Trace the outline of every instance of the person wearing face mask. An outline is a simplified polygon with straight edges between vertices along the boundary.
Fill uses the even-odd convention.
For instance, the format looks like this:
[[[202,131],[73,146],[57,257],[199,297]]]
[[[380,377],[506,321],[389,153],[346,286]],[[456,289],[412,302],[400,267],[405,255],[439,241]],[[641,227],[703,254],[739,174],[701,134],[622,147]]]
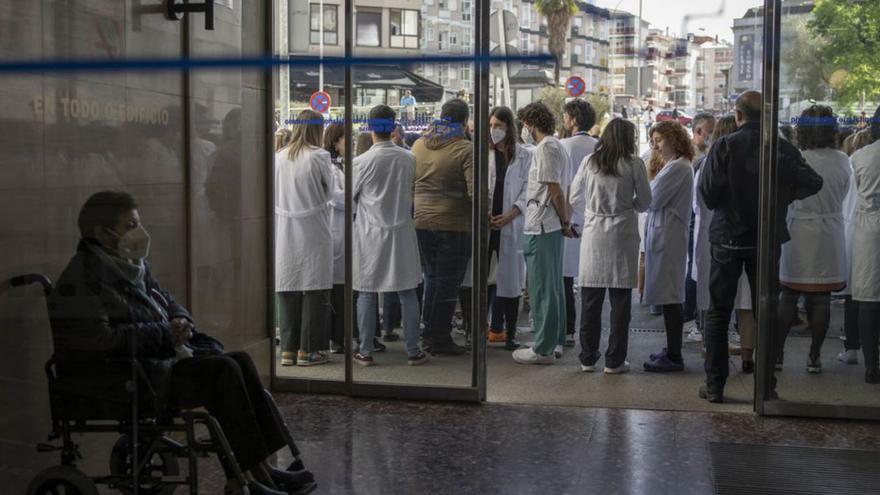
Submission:
[[[516,141],[517,135],[513,112],[508,107],[496,107],[491,111],[489,120],[490,138],[489,174],[492,209],[491,213],[489,247],[489,266],[494,268],[489,275],[494,274],[494,284],[490,279],[489,294],[491,316],[489,342],[504,342],[507,350],[515,350],[519,348],[516,336],[520,296],[525,285],[525,264],[522,247],[524,218],[523,213],[526,209],[526,189],[529,171],[532,161],[532,153]]]
[[[563,124],[572,136],[559,140],[570,156],[570,161],[566,183],[566,189],[576,175],[584,159],[594,151],[598,141],[587,134],[587,130],[593,127],[596,121],[596,113],[592,106],[583,99],[575,99],[565,104],[563,111]],[[571,347],[575,345],[576,304],[575,303],[574,280],[578,275],[579,267],[581,238],[576,237],[564,239],[563,275],[566,309],[566,332],[565,347]],[[572,225],[574,229],[579,231],[584,224],[584,211],[574,210],[572,214]]]
[[[562,275],[563,236],[572,237],[570,218],[571,212],[563,185],[567,182],[570,160],[567,152],[560,142],[552,135],[555,129],[555,118],[547,106],[540,102],[528,104],[519,112],[523,125],[522,135],[525,142],[536,145],[529,174],[526,196],[524,255],[527,263],[528,285],[535,337],[534,347],[528,347],[514,351],[513,359],[520,364],[552,364],[561,357],[565,338],[565,306]]]
[[[663,165],[651,182],[652,199],[646,220],[645,247],[646,260],[645,303],[661,307],[667,336],[667,346],[661,352],[652,354],[644,366],[645,370],[651,372],[683,371],[684,367],[682,353],[683,304],[685,300],[685,283],[688,237],[688,223],[691,215],[693,195],[693,169],[691,163],[694,157],[694,149],[685,129],[678,122],[660,122],[652,128],[653,155],[662,159]]]
[[[76,253],[58,279],[48,301],[58,376],[103,375],[110,377],[120,372],[106,367],[108,358],[136,358],[147,373],[151,385],[164,403],[181,408],[205,407],[219,423],[241,468],[249,482],[250,493],[268,495],[296,493],[315,485],[313,476],[302,468],[295,446],[291,444],[298,472],[280,471],[266,461],[272,453],[287,445],[289,434],[273,412],[274,403],[262,387],[259,374],[249,355],[243,352],[224,353],[222,342],[197,331],[192,315],[153,277],[149,261],[151,237],[141,223],[137,202],[129,193],[118,191],[104,191],[91,195],[77,217],[81,237]],[[126,368],[124,376],[130,376],[130,370]]]

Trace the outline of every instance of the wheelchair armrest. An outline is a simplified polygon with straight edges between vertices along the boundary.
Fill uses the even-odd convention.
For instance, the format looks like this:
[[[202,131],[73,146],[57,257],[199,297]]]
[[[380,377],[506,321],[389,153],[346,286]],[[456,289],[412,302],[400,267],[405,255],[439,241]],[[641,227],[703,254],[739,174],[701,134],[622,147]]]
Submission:
[[[49,278],[41,274],[26,274],[13,277],[9,280],[12,287],[20,287],[36,283],[38,283],[42,286],[44,294],[47,295],[52,291],[53,287]]]

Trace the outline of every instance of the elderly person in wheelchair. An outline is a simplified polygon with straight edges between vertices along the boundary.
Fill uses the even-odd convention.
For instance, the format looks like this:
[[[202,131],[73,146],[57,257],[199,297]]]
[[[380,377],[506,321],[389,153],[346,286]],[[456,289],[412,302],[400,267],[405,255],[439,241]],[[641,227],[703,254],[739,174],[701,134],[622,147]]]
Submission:
[[[308,492],[315,488],[313,476],[303,468],[295,447],[270,395],[264,389],[249,354],[241,352],[224,353],[222,343],[198,331],[188,311],[157,283],[146,260],[151,239],[141,224],[135,199],[125,192],[105,191],[92,195],[79,212],[78,225],[82,237],[76,253],[59,279],[48,300],[58,369],[77,373],[100,372],[100,364],[111,358],[133,358],[146,372],[149,384],[166,408],[177,410],[204,407],[219,425],[238,466],[235,470],[246,488],[241,493],[277,495]],[[275,469],[268,462],[269,455],[289,445],[295,460],[288,470]]]

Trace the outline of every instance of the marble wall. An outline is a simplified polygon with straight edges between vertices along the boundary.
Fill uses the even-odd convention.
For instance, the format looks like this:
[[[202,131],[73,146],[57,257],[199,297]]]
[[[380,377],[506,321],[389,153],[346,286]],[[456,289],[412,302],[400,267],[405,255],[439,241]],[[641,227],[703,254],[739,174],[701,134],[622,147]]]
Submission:
[[[229,70],[190,73],[188,92],[182,71],[124,71],[85,73],[0,74],[0,482],[5,493],[23,493],[25,484],[41,468],[58,462],[55,454],[37,454],[32,447],[49,432],[48,400],[42,366],[51,353],[51,338],[43,300],[37,288],[9,289],[7,282],[11,276],[35,271],[56,279],[74,252],[79,236],[75,221],[82,204],[94,191],[124,189],[137,197],[143,223],[154,238],[150,256],[156,278],[191,309],[200,328],[224,341],[228,349],[245,349],[252,353],[262,373],[268,376],[270,347],[268,332],[266,170],[265,150],[271,131],[264,104],[268,89],[264,72]],[[202,14],[193,15],[187,40],[183,24],[149,11],[161,5],[162,0],[11,0],[0,2],[0,60],[68,59],[254,55],[266,52],[266,28],[269,0],[216,2],[215,31],[205,31]],[[104,470],[108,458],[105,451],[84,461]],[[184,143],[189,125],[190,144]]]

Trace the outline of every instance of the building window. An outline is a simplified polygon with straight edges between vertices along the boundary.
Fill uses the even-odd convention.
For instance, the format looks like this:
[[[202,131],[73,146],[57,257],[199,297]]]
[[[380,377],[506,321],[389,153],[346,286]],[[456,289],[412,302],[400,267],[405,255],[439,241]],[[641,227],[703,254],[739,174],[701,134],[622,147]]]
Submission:
[[[466,49],[472,48],[473,37],[472,36],[472,29],[465,27],[462,31],[462,46]]]
[[[461,17],[462,21],[468,21],[468,22],[472,20],[472,0],[462,0],[461,7]]]
[[[338,45],[338,5],[324,5],[323,18],[323,26],[324,44],[334,45]],[[320,36],[321,24],[320,5],[314,3],[310,5],[310,44],[320,44]]]
[[[358,46],[371,47],[381,47],[381,22],[382,16],[381,11],[358,11],[356,15],[356,40]]]
[[[453,32],[449,32],[449,42],[450,46],[458,46],[458,37],[457,33]]]
[[[460,70],[460,78],[463,83],[469,83],[471,80],[471,70],[470,66],[463,66]]]
[[[439,49],[442,53],[442,51],[448,50],[449,46],[448,47],[449,39],[449,33],[440,31],[438,34]]]
[[[419,32],[419,19],[420,13],[416,10],[404,10],[390,9],[390,34],[391,32],[390,45],[393,48],[419,48],[418,38]]]
[[[426,31],[427,33],[427,40],[431,42],[435,41],[435,32],[433,28],[432,27],[428,27]]]

